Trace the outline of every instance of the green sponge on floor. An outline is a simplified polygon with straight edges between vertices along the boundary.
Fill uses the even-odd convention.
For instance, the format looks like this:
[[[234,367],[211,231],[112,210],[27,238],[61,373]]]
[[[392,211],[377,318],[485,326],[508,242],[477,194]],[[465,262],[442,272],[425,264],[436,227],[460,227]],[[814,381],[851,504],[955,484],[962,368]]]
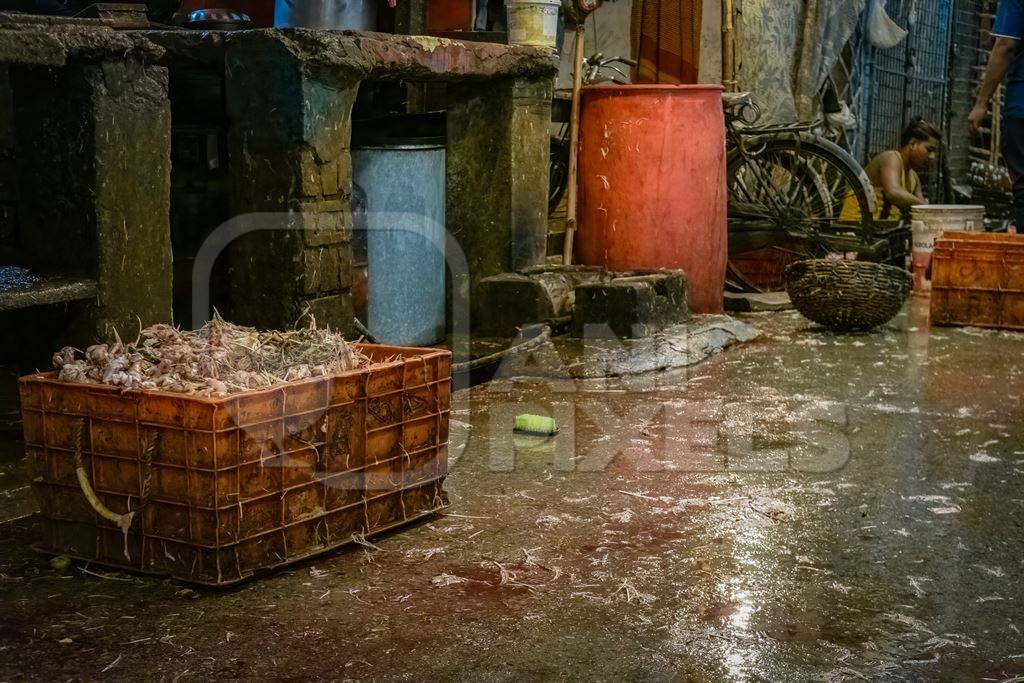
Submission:
[[[558,433],[556,421],[550,417],[531,415],[521,415],[516,418],[515,422],[514,431],[527,434],[548,435],[554,435]]]

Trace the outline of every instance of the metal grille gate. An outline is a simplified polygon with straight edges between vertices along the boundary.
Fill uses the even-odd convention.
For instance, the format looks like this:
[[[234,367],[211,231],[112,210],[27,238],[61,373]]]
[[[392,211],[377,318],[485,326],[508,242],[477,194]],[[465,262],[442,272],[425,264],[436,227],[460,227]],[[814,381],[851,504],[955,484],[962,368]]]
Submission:
[[[833,82],[839,81],[848,84],[838,92],[841,100],[847,102],[858,124],[855,128],[848,133],[848,148],[852,155],[866,165],[868,153],[866,145],[871,93],[871,67],[872,51],[866,39],[866,26],[867,12],[865,11],[856,32],[847,46],[833,76]]]
[[[903,128],[913,117],[920,116],[939,125],[946,123],[948,79],[953,0],[889,0],[887,7],[890,16],[900,25],[908,29],[909,34],[904,42],[894,48],[883,50],[867,47],[868,55],[864,65],[868,72],[865,76],[867,92],[860,95],[867,102],[863,146],[865,163],[872,156],[884,150],[897,148]],[[936,172],[922,178],[926,194],[934,199],[941,196],[940,173]]]
[[[949,113],[947,120],[948,161],[947,168],[950,174],[950,182],[955,185],[967,185],[972,158],[972,145],[978,144],[969,133],[967,117],[973,105],[983,68],[987,61],[988,50],[982,46],[979,16],[987,4],[984,0],[956,0],[951,50],[950,91],[948,95]]]

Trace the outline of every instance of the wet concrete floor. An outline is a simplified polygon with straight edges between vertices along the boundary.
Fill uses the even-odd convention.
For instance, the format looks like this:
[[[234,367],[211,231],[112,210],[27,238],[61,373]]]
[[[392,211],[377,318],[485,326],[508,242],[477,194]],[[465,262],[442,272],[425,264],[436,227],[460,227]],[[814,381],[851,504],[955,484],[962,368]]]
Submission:
[[[1018,680],[1024,673],[1024,421],[1024,335],[928,327],[915,310],[875,335],[833,337],[791,313],[746,316],[765,335],[688,370],[613,381],[492,383],[460,394],[454,407],[450,514],[375,541],[377,547],[337,553],[225,592],[197,592],[170,581],[56,571],[26,548],[38,532],[33,516],[0,526],[0,678],[166,679],[323,677],[422,680],[508,680],[564,678],[737,681],[866,680]],[[510,415],[547,410],[558,418],[562,432],[552,440],[512,437]]]

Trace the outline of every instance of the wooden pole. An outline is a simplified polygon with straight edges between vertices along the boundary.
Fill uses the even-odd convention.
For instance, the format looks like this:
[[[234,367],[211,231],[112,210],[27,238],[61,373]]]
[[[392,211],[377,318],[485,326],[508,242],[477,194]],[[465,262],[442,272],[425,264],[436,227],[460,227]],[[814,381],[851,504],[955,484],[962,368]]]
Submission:
[[[583,76],[584,44],[585,30],[582,20],[576,27],[575,40],[573,86],[569,136],[570,140],[566,229],[563,259],[564,265],[571,265],[573,261],[574,242],[577,225],[578,191],[578,157],[582,82]]]
[[[990,157],[990,161],[993,165],[999,162],[1001,149],[1001,135],[1002,103],[1004,90],[1002,85],[1000,85],[993,99],[991,114]]]
[[[727,92],[736,92],[737,86],[735,59],[735,47],[734,0],[723,0],[722,15],[722,68],[723,72],[722,76],[723,84]]]

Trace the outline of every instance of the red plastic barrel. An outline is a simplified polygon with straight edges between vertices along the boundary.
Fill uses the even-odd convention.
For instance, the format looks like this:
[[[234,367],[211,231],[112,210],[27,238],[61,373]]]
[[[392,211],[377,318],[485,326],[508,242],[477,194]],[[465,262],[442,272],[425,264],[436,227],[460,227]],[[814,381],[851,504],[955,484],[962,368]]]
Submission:
[[[692,310],[697,313],[720,313],[723,309],[723,295],[728,254],[725,131],[720,86],[629,85],[587,87],[583,93],[579,179],[580,186],[577,255],[581,263],[616,270],[667,268],[684,270],[688,277]]]
[[[427,5],[427,30],[432,31],[450,31],[469,30],[473,29],[474,11],[474,0],[430,0]]]

